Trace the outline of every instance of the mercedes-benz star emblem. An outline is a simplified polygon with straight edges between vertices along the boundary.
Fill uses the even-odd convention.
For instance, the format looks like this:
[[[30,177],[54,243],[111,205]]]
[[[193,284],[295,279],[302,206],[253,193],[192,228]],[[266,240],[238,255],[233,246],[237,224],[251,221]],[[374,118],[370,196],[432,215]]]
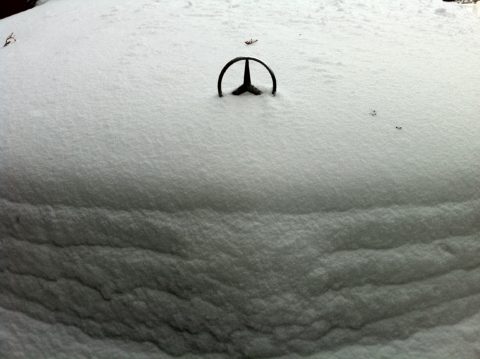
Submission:
[[[258,59],[250,57],[237,57],[226,64],[221,71],[218,80],[218,93],[219,97],[223,97],[222,88],[222,80],[225,73],[230,66],[235,63],[239,61],[245,60],[244,81],[242,85],[232,92],[233,95],[240,95],[246,92],[252,93],[255,95],[259,95],[262,93],[259,89],[252,85],[251,81],[249,65],[249,60],[255,61],[263,65],[267,69],[271,76],[273,84],[272,95],[275,95],[276,91],[276,80],[275,76],[273,72],[265,63]]]

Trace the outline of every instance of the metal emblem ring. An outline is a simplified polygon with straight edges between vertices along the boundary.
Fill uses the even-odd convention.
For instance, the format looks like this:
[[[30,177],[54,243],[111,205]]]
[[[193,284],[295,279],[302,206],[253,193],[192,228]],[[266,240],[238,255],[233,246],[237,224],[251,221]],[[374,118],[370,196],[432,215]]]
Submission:
[[[244,81],[242,85],[231,93],[235,95],[240,95],[246,92],[252,93],[256,95],[260,95],[262,93],[259,89],[252,85],[250,76],[249,59],[255,61],[263,65],[268,71],[272,79],[273,86],[272,91],[272,95],[275,95],[276,91],[276,80],[275,76],[273,72],[265,63],[258,59],[250,57],[237,57],[228,62],[223,68],[220,73],[217,86],[219,98],[223,96],[222,89],[222,80],[225,73],[230,66],[235,63],[239,61],[245,60]]]

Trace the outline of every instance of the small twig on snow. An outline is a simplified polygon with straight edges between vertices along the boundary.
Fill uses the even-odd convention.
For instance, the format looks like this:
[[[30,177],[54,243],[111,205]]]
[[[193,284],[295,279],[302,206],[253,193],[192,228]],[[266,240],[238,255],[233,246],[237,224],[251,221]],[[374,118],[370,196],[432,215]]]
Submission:
[[[254,39],[252,39],[245,41],[246,46],[247,45],[250,45],[258,41],[258,39],[252,40]]]
[[[5,44],[2,46],[5,47],[9,45],[14,42],[16,42],[16,39],[13,32],[6,38]]]

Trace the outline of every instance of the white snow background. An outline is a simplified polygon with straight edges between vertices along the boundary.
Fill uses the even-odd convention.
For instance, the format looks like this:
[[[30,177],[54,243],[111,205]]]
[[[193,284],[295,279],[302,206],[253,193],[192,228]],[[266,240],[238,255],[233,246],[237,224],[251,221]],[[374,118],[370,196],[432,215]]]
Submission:
[[[308,1],[49,0],[26,12],[0,20],[0,40],[15,32],[16,42],[0,49],[0,358],[118,358],[201,357],[424,358],[480,358],[480,5],[461,5],[432,0],[364,1],[321,0]],[[265,92],[262,96],[228,94],[242,82],[243,63],[236,63],[224,77],[224,98],[217,97],[217,77],[224,64],[236,56],[258,57],[273,69],[279,82],[276,96],[270,95],[270,75],[260,66],[251,62],[252,82]],[[251,38],[259,40],[249,47],[243,42]]]

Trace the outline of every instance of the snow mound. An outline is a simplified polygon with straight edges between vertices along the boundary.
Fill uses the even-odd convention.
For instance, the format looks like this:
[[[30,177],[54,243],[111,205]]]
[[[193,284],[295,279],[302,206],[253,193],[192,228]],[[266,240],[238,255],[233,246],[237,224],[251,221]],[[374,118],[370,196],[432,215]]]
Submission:
[[[463,6],[423,0],[376,4],[328,0],[296,2],[280,0],[270,4],[246,1],[103,0],[49,0],[29,11],[0,21],[0,36],[15,33],[17,41],[0,50],[0,140],[0,356],[8,358],[43,357],[67,358],[251,357],[374,358],[477,358],[480,354],[480,139],[478,5]],[[223,65],[236,56],[256,56],[274,70],[278,83],[277,96],[269,96],[270,76],[263,68],[251,62],[252,82],[264,91],[263,96],[233,96],[228,94],[242,82],[243,64],[235,64],[224,77],[224,98],[217,97],[216,80]],[[259,39],[254,45],[243,43],[250,38]]]

